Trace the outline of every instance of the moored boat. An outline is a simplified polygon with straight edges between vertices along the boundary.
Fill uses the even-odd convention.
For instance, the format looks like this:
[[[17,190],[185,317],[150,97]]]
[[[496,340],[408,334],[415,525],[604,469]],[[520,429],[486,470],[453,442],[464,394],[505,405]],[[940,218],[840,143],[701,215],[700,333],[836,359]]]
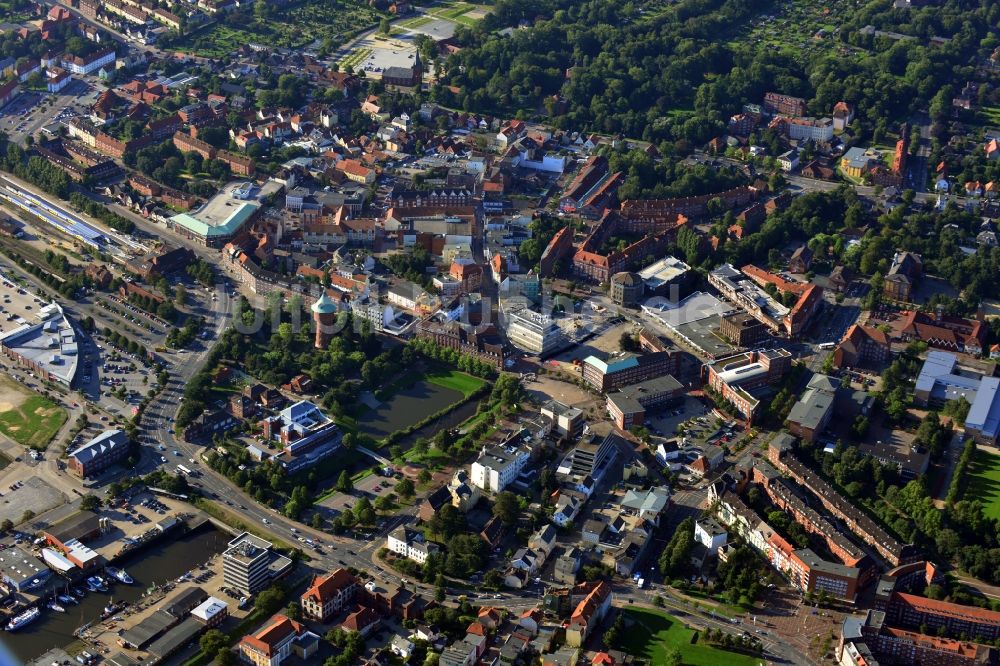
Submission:
[[[39,607],[33,607],[16,616],[7,623],[6,628],[9,631],[15,631],[23,627],[37,619],[41,614]]]
[[[106,569],[108,573],[120,582],[127,584],[133,584],[134,581],[128,573],[124,569],[110,568],[110,567]]]

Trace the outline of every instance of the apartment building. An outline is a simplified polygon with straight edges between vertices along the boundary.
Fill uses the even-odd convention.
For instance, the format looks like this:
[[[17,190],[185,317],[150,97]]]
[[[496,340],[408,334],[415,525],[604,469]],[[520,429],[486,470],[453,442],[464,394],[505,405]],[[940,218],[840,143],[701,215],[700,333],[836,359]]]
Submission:
[[[131,448],[129,438],[125,432],[118,429],[103,432],[78,448],[68,455],[67,466],[72,473],[82,478],[88,478],[96,476],[114,464],[128,457]]]
[[[928,635],[889,626],[883,611],[869,610],[863,618],[851,617],[845,618],[838,647],[838,654],[842,666],[870,666],[877,659],[883,663],[900,664],[926,664],[930,666],[980,666],[998,663],[998,654],[996,648],[967,641]]]
[[[1000,637],[1000,612],[972,606],[962,605],[900,592],[892,592],[885,611],[886,619],[893,624],[914,628],[925,626],[935,631],[942,627],[952,635],[963,635],[982,641],[994,641]]]
[[[774,115],[778,114],[795,117],[803,116],[805,113],[806,103],[803,98],[796,97],[774,92],[766,92],[764,98],[762,108],[766,113]]]
[[[767,339],[768,331],[764,324],[748,313],[738,312],[721,318],[720,332],[724,338],[734,345],[741,347],[751,347]]]
[[[809,548],[797,549],[779,534],[743,502],[741,498],[727,489],[719,499],[717,514],[721,522],[743,538],[748,544],[760,553],[800,591],[817,593],[822,591],[834,598],[854,602],[861,578],[861,569],[825,560]]]
[[[612,433],[600,439],[593,433],[587,433],[564,458],[557,469],[557,474],[566,477],[582,479],[588,476],[595,479],[599,477],[610,460],[614,458],[618,444],[625,442],[622,438]]]
[[[810,493],[810,500],[817,499],[826,510],[845,524],[860,540],[874,548],[881,557],[892,566],[897,566],[917,559],[918,551],[911,545],[902,543],[890,535],[866,514],[798,460],[793,451],[793,437],[786,435],[779,435],[770,442],[767,459],[780,471],[787,475]]]
[[[483,449],[479,457],[471,466],[471,483],[476,487],[486,492],[497,493],[502,491],[514,481],[525,467],[530,459],[530,453],[527,449],[511,446],[490,446]]]
[[[613,601],[613,595],[610,584],[604,581],[599,581],[595,583],[582,583],[572,590],[575,593],[578,587],[587,594],[577,603],[566,627],[566,644],[571,647],[581,647],[594,630],[598,627],[605,616]]]

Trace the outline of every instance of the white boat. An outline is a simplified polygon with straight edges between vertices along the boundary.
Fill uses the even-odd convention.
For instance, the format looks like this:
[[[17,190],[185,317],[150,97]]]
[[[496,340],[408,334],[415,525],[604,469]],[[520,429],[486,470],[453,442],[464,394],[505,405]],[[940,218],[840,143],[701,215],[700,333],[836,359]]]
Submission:
[[[9,631],[15,631],[23,627],[37,619],[41,614],[39,607],[32,607],[32,608],[14,617],[7,623],[6,628]]]
[[[121,582],[125,584],[132,584],[135,582],[128,573],[123,569],[107,568],[107,572],[116,579]]]
[[[62,606],[55,600],[51,600],[45,605],[50,609],[57,612],[65,613],[66,609]]]
[[[86,579],[87,588],[91,591],[97,591],[106,592],[108,589],[106,583],[98,576],[92,576]]]
[[[77,604],[78,600],[72,596],[65,594],[59,594],[57,597],[58,601],[63,604]]]

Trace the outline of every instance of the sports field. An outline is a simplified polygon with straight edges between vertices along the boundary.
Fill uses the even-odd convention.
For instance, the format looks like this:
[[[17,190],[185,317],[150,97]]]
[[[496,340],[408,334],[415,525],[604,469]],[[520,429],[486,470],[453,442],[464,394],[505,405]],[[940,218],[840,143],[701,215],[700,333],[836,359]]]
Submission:
[[[970,484],[964,494],[964,498],[976,498],[982,502],[985,515],[994,518],[1000,518],[1000,455],[978,450],[968,470],[967,475]]]
[[[684,666],[757,666],[763,660],[742,654],[721,650],[704,645],[692,643],[693,631],[665,613],[648,609],[630,608],[624,611],[627,620],[635,621],[624,633],[624,648],[627,653],[644,660],[649,664],[668,664],[668,651],[675,649],[680,653]]]
[[[4,374],[0,379],[0,432],[19,444],[39,449],[44,449],[66,420],[68,415],[65,410],[47,398],[29,391]]]

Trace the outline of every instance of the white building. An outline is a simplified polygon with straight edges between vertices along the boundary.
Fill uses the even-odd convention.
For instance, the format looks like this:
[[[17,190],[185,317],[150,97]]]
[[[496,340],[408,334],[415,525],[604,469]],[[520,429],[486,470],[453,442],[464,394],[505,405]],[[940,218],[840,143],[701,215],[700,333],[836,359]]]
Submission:
[[[429,554],[439,551],[438,546],[425,540],[422,534],[401,525],[387,536],[387,548],[394,553],[421,564],[425,563]]]
[[[74,74],[83,75],[88,75],[102,68],[115,62],[116,58],[115,48],[109,47],[105,49],[89,55],[85,57],[75,56],[64,56],[61,62],[61,66],[65,69]]]
[[[376,300],[370,298],[366,299],[356,299],[351,302],[352,315],[360,320],[367,321],[371,324],[371,329],[376,332],[382,332],[387,326],[392,324],[396,317],[392,306],[379,304]]]
[[[68,72],[60,68],[56,69],[51,69],[47,71],[47,90],[51,93],[57,93],[64,89],[68,84],[72,82],[72,78]]]
[[[788,121],[788,126],[789,138],[793,140],[810,140],[818,142],[827,142],[832,139],[834,131],[834,124],[831,118],[814,119],[812,118],[795,118]]]
[[[786,172],[795,171],[799,166],[799,154],[798,150],[794,148],[778,156],[777,161],[781,169]]]
[[[512,344],[525,351],[543,356],[551,353],[562,347],[565,339],[563,333],[550,316],[526,309],[522,309],[505,314],[506,335]]]
[[[696,521],[694,531],[694,537],[695,541],[705,546],[709,553],[715,553],[718,549],[726,544],[728,535],[726,530],[720,523],[710,516],[706,516]]]
[[[576,517],[582,507],[582,503],[577,497],[566,494],[562,494],[557,501],[556,507],[551,519],[553,523],[561,527],[566,527],[571,524]]]
[[[471,465],[471,481],[473,485],[485,491],[497,493],[502,491],[515,480],[527,464],[530,458],[530,454],[527,450],[510,446],[496,446],[483,449],[479,458]]]

